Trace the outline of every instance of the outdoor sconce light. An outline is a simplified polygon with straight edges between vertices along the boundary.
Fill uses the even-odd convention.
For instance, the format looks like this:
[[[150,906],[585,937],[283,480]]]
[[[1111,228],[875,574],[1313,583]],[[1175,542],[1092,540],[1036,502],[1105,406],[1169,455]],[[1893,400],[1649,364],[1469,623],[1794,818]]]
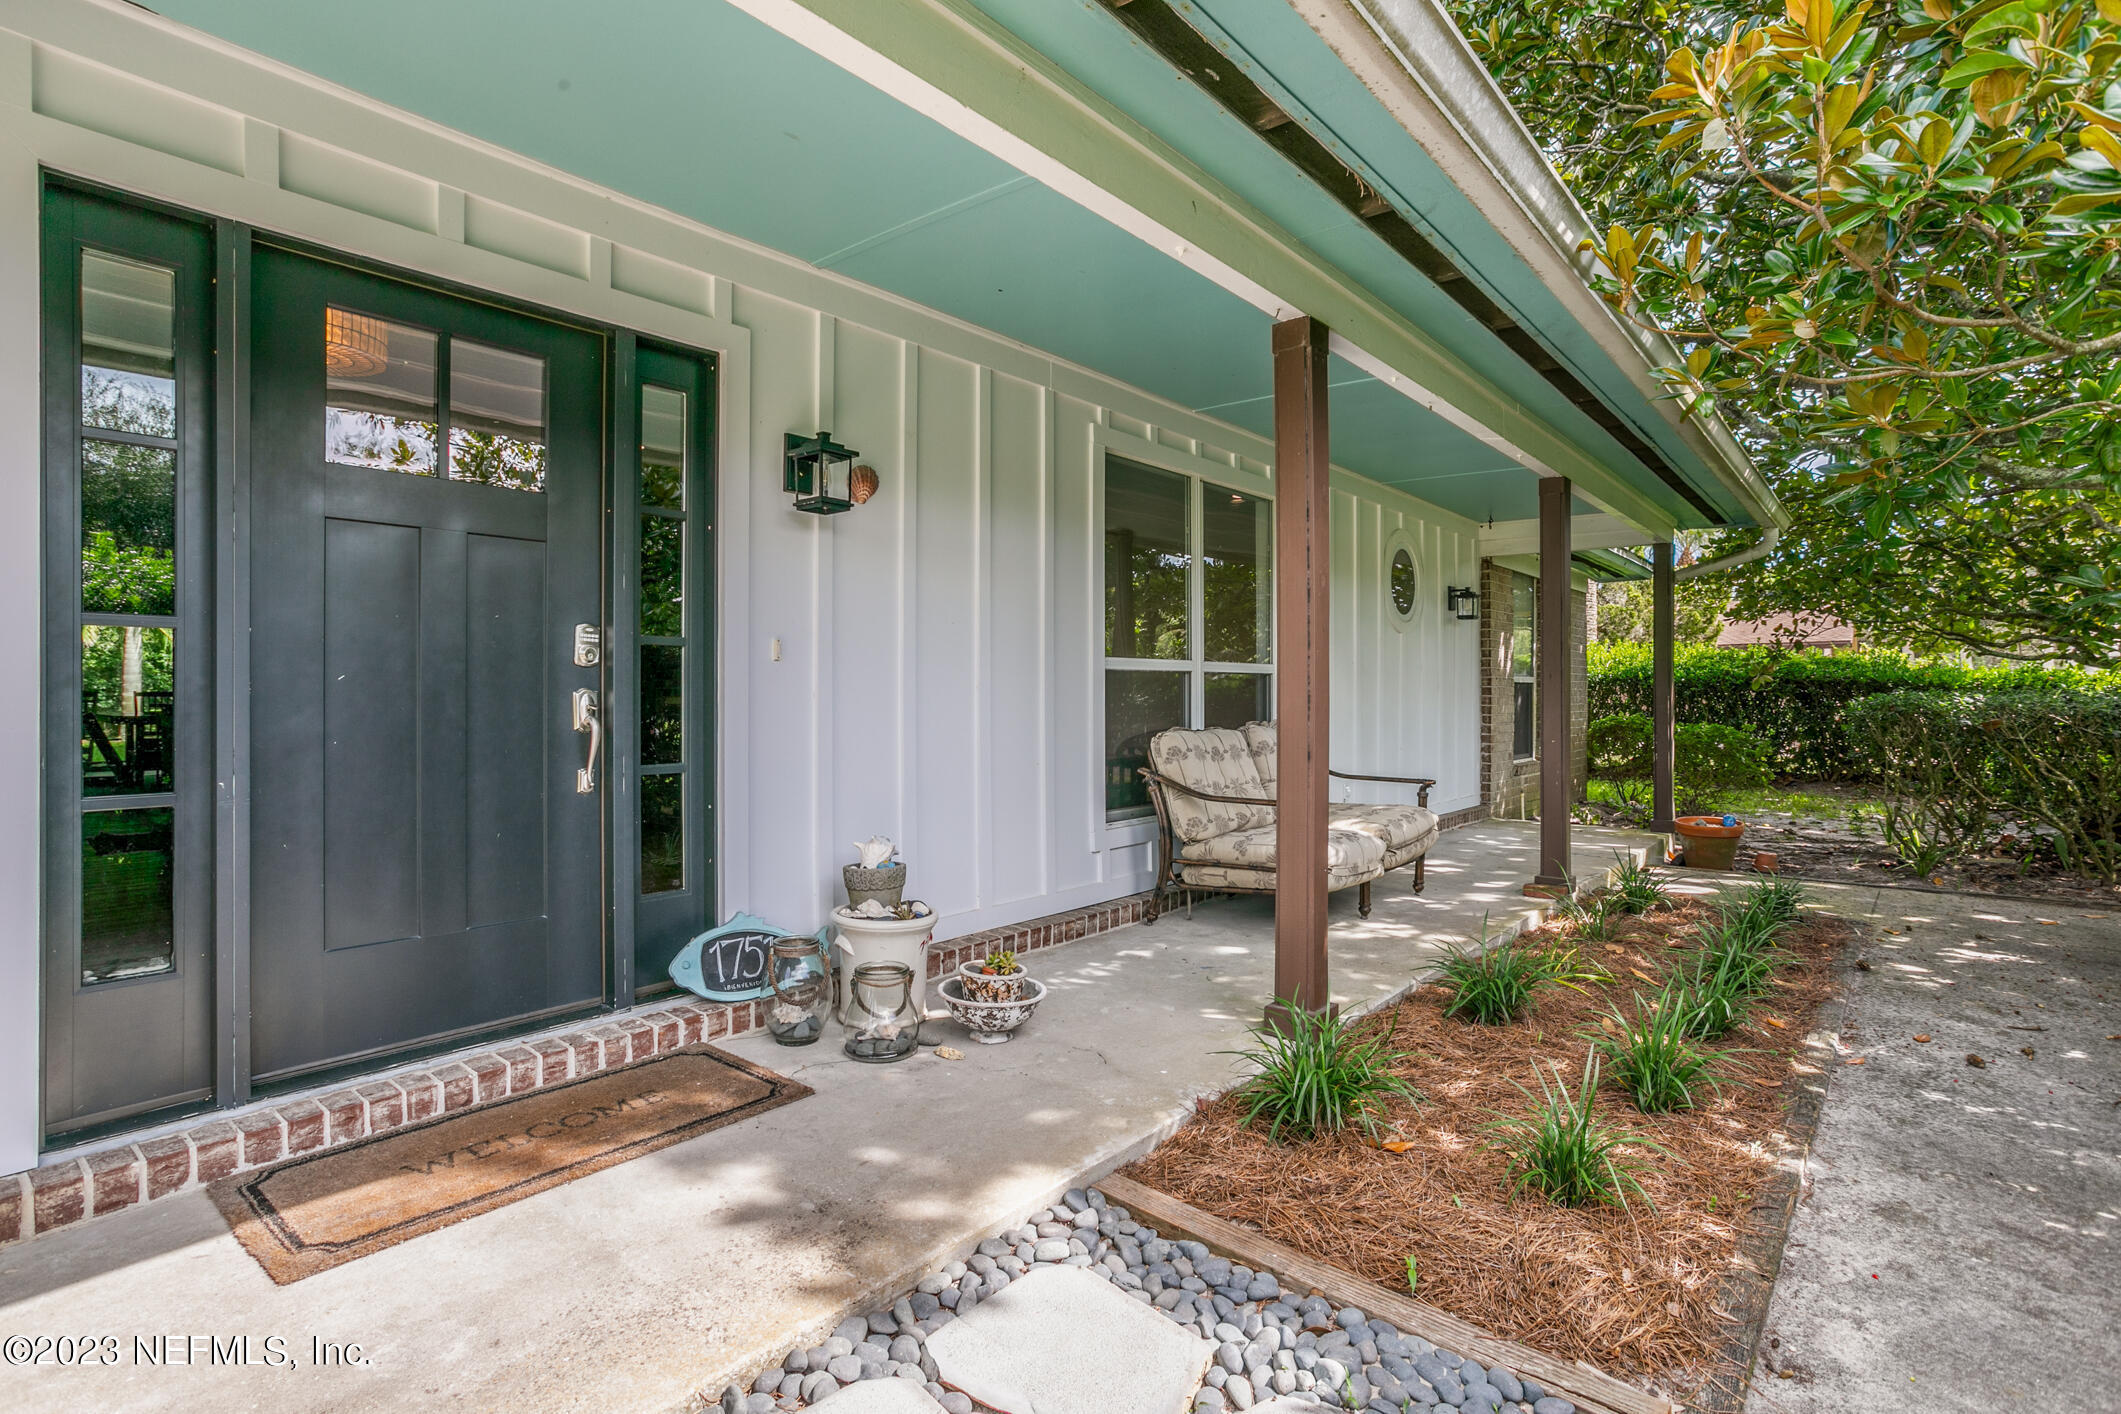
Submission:
[[[1447,587],[1447,611],[1453,612],[1458,620],[1469,621],[1477,619],[1479,614],[1479,594],[1472,588]]]
[[[873,484],[858,488],[854,486],[857,452],[834,442],[828,432],[820,431],[813,438],[792,433],[786,434],[784,489],[794,497],[794,509],[821,515],[839,514],[869,496],[860,491],[874,492]],[[874,473],[870,471],[867,481],[873,483]]]

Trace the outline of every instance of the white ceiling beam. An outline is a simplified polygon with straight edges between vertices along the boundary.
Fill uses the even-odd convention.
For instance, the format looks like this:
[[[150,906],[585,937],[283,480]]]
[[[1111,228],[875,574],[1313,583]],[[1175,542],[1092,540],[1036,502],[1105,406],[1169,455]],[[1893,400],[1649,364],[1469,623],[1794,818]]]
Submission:
[[[1611,514],[1577,514],[1571,518],[1571,545],[1574,550],[1632,548],[1653,544],[1670,534],[1655,534]],[[1477,539],[1481,556],[1489,558],[1536,553],[1539,547],[1539,523],[1536,518],[1496,523],[1480,528]]]

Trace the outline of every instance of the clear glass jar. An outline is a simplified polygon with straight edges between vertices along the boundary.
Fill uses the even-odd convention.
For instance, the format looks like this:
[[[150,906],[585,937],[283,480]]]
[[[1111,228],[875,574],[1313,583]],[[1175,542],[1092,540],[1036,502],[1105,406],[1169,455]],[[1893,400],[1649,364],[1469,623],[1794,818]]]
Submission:
[[[794,1047],[817,1042],[831,1008],[831,975],[822,943],[815,937],[782,937],[771,946],[766,977],[772,993],[768,1007],[767,1029],[777,1043]]]
[[[850,1058],[867,1063],[886,1063],[900,1060],[917,1050],[922,1013],[913,995],[913,970],[900,962],[865,963],[853,969],[846,1013],[848,1036],[843,1049]]]

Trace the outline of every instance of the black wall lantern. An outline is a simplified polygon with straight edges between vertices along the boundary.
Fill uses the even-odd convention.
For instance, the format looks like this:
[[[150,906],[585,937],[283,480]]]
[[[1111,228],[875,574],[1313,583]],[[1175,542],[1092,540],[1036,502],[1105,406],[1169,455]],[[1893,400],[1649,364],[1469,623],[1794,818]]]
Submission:
[[[1458,620],[1467,621],[1478,619],[1479,614],[1479,596],[1476,590],[1470,587],[1447,587],[1447,611],[1453,612]]]
[[[849,510],[855,502],[851,482],[858,452],[834,442],[829,433],[821,431],[811,438],[792,433],[786,434],[784,489],[793,496],[795,509],[825,516]]]

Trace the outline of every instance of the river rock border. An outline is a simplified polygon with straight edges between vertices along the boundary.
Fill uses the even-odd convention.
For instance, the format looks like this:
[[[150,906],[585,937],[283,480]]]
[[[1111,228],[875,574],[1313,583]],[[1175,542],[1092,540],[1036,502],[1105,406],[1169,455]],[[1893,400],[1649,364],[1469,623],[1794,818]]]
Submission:
[[[917,1383],[950,1414],[972,1414],[979,1407],[966,1394],[946,1388],[925,1347],[928,1336],[1039,1265],[1084,1267],[1218,1347],[1192,1408],[1198,1414],[1247,1409],[1284,1395],[1319,1407],[1379,1414],[1575,1414],[1576,1406],[1507,1368],[1483,1366],[1350,1307],[1335,1308],[1322,1295],[1286,1290],[1275,1274],[1233,1263],[1197,1241],[1165,1239],[1093,1188],[1069,1190],[1060,1203],[979,1244],[968,1260],[948,1263],[886,1309],[847,1319],[825,1341],[792,1349],[744,1388],[732,1384],[721,1393],[720,1414],[775,1414],[809,1407],[851,1383],[892,1377]]]

